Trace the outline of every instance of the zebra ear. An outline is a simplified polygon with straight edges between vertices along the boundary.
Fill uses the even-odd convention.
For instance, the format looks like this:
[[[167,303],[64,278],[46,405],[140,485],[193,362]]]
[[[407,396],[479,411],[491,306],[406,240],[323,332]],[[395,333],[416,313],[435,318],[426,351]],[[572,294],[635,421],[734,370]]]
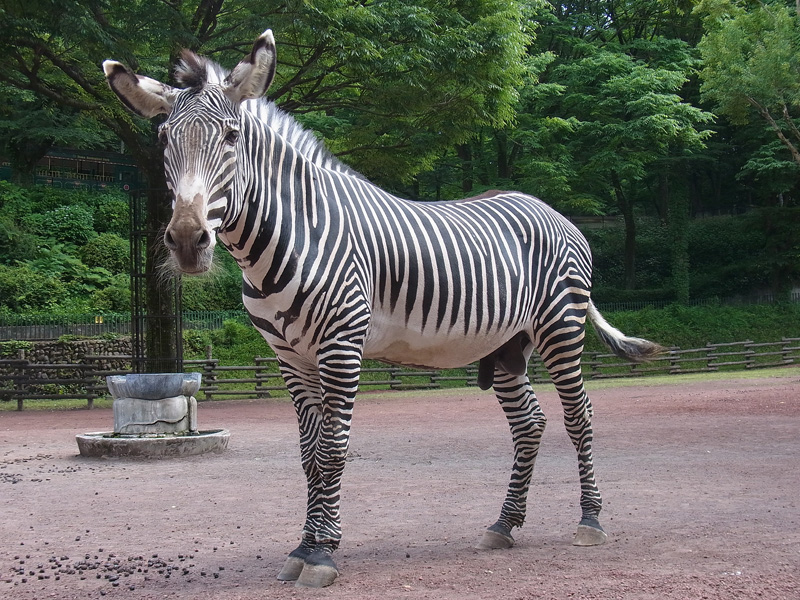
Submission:
[[[266,93],[274,77],[276,68],[276,48],[272,31],[268,29],[255,41],[252,51],[232,71],[225,80],[225,91],[229,98],[235,103],[259,97]]]
[[[179,90],[150,78],[137,75],[122,64],[116,61],[106,60],[103,64],[103,69],[110,87],[124,104],[133,112],[145,118],[151,118],[159,114],[167,114],[171,112],[175,97]]]

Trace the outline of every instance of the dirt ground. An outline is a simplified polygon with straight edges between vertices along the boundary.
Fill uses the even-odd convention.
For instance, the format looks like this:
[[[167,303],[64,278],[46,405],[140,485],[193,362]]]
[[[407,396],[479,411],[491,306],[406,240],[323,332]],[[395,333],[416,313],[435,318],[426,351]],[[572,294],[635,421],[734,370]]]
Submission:
[[[800,374],[776,369],[764,379],[718,379],[666,385],[613,386],[590,390],[595,408],[595,464],[605,507],[600,519],[611,537],[603,547],[575,548],[570,542],[580,516],[576,458],[561,422],[558,398],[547,386],[538,393],[549,421],[535,472],[526,526],[514,533],[518,544],[510,550],[480,551],[473,549],[483,530],[497,518],[511,467],[511,441],[505,420],[491,394],[469,389],[445,392],[362,394],[357,404],[342,503],[344,539],[336,556],[342,575],[330,589],[302,590],[274,579],[287,554],[298,541],[306,501],[293,410],[285,400],[202,403],[199,410],[200,429],[223,427],[231,430],[230,448],[225,453],[177,459],[91,459],[78,456],[75,434],[112,429],[111,410],[44,412],[0,412],[0,599],[76,598],[331,599],[671,599],[800,599],[800,469]]]

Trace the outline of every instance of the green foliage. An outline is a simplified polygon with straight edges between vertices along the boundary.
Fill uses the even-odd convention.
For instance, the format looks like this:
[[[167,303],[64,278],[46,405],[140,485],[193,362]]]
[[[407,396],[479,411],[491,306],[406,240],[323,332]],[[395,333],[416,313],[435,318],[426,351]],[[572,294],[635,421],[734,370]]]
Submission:
[[[80,251],[80,257],[84,264],[90,267],[102,267],[114,274],[128,272],[130,267],[130,242],[113,233],[102,233],[87,243]]]
[[[796,163],[800,165],[800,152],[797,147],[800,137],[796,121],[800,104],[800,16],[797,8],[778,1],[751,4],[729,0],[703,0],[697,9],[705,15],[706,34],[698,45],[703,61],[702,76],[703,80],[702,91],[705,98],[713,102],[719,112],[731,118],[734,123],[745,123],[755,116],[769,126]]]
[[[604,315],[614,326],[629,334],[647,338],[667,346],[677,346],[684,349],[701,347],[708,343],[723,343],[750,340],[757,342],[777,341],[784,337],[800,337],[800,304],[789,304],[740,306],[709,305],[705,306],[689,306],[673,305],[663,309],[647,309],[636,311],[613,312],[607,311]],[[586,337],[593,350],[603,349],[591,334]]]
[[[98,233],[111,233],[127,239],[130,234],[130,214],[129,201],[128,197],[120,193],[104,193],[95,195],[90,204],[93,210],[95,229]]]
[[[5,285],[0,296],[0,309],[34,311],[54,309],[70,311],[103,310],[130,310],[130,296],[128,275],[129,249],[127,225],[128,207],[126,197],[118,192],[96,192],[88,190],[60,190],[48,187],[24,187],[0,181],[0,263],[9,266],[4,272]],[[119,230],[123,237],[109,230]],[[17,283],[10,282],[15,277],[20,279]],[[93,223],[102,234],[92,228]],[[30,289],[25,286],[29,279]]]
[[[638,299],[643,300],[663,299],[665,291],[669,286],[671,257],[664,249],[669,247],[669,229],[654,219],[642,219],[637,222],[637,274],[638,289],[634,292],[623,295],[616,293],[625,288],[625,276],[623,254],[626,233],[622,227],[609,227],[601,229],[588,229],[584,231],[593,253],[593,276],[595,292],[603,303]],[[654,295],[651,290],[659,290]]]
[[[16,312],[37,312],[54,308],[66,293],[66,286],[56,277],[37,271],[29,265],[24,264],[19,266],[8,266],[0,265],[0,297],[2,301],[2,305]]]
[[[204,358],[206,345],[211,345],[213,349],[213,356],[221,360],[223,364],[234,365],[244,365],[253,364],[253,358],[257,356],[265,357],[274,356],[274,353],[260,334],[251,324],[245,324],[232,320],[224,321],[222,329],[207,331],[190,330],[184,332],[184,341],[186,358]]]
[[[194,277],[184,277],[182,281],[182,302],[184,310],[195,310],[199,311],[210,310],[236,310],[242,308],[241,292],[242,280],[241,269],[227,251],[218,246],[215,248],[214,269],[211,273]]]
[[[81,245],[85,244],[96,235],[94,228],[94,218],[90,210],[84,206],[77,204],[73,205],[60,206],[43,214],[32,215],[27,222],[33,233],[43,238],[52,238],[60,242]]]
[[[784,208],[780,209],[761,209],[736,217],[718,217],[693,220],[686,223],[686,238],[690,297],[694,299],[747,297],[755,293],[770,291],[780,294],[800,281],[800,209]],[[624,291],[624,269],[622,254],[624,231],[618,227],[584,231],[592,249],[594,261],[594,297],[600,302],[676,300],[672,271],[673,259],[666,250],[675,246],[669,229],[655,220],[639,220],[637,232],[637,281],[641,284],[637,290]]]
[[[19,350],[27,351],[33,349],[33,343],[31,342],[20,340],[9,340],[7,341],[0,341],[0,358],[9,359],[17,358]]]
[[[0,264],[13,264],[35,255],[37,248],[38,238],[34,235],[27,232],[20,226],[15,223],[11,220],[0,216]]]
[[[130,279],[127,274],[120,274],[113,277],[108,285],[92,292],[89,301],[89,307],[94,310],[100,312],[126,312],[131,310],[131,302]]]

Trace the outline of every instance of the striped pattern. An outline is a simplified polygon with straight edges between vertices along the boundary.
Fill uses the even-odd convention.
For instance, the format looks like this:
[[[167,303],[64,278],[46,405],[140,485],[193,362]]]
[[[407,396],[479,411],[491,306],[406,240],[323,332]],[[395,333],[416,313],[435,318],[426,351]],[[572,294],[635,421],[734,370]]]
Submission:
[[[540,200],[519,193],[498,193],[487,198],[430,204],[405,201],[378,188],[331,156],[312,134],[302,129],[291,117],[263,99],[232,103],[223,89],[224,74],[215,66],[200,74],[197,65],[184,66],[183,78],[197,86],[179,93],[164,128],[167,176],[177,201],[169,232],[179,233],[181,223],[199,219],[185,234],[197,237],[200,230],[214,232],[243,269],[243,300],[254,324],[276,352],[299,420],[302,464],[308,480],[308,503],[302,543],[287,562],[308,560],[314,551],[333,552],[340,542],[340,488],[362,358],[374,358],[407,365],[447,368],[482,360],[482,381],[492,386],[512,428],[514,459],[508,493],[494,530],[510,540],[511,529],[523,525],[528,488],[546,421],[524,369],[533,350],[539,351],[562,400],[566,427],[578,453],[583,523],[599,528],[600,497],[593,472],[591,406],[584,388],[580,365],[587,314],[613,349],[634,359],[654,349],[641,339],[625,337],[602,319],[590,301],[591,255],[585,239],[573,225]]]

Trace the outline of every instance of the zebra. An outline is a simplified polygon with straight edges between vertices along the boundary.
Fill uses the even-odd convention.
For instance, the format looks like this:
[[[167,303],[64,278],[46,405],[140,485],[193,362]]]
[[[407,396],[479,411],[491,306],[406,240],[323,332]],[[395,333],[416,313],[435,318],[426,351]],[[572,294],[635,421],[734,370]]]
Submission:
[[[340,574],[332,555],[341,541],[340,492],[362,360],[372,358],[391,363],[442,369],[460,367],[478,361],[478,385],[493,389],[511,428],[514,454],[510,481],[498,520],[484,531],[478,548],[510,548],[515,542],[511,530],[524,524],[529,486],[546,420],[527,375],[527,363],[535,349],[541,357],[562,401],[565,426],[578,454],[581,517],[572,543],[579,546],[600,545],[608,538],[598,520],[602,505],[593,467],[592,406],[583,384],[581,361],[587,316],[604,343],[618,355],[633,361],[647,360],[663,350],[655,343],[625,335],[605,321],[591,300],[591,253],[587,241],[571,222],[536,197],[514,192],[493,192],[478,198],[434,203],[412,202],[387,193],[334,157],[314,135],[264,97],[276,71],[276,45],[270,29],[256,39],[251,51],[230,73],[207,58],[185,50],[175,70],[180,89],[136,74],[119,62],[107,60],[102,66],[111,89],[130,110],[146,118],[167,115],[159,130],[168,185],[173,195],[173,213],[163,236],[176,270],[190,275],[209,271],[217,237],[242,268],[242,300],[252,322],[273,349],[299,420],[301,462],[307,479],[307,511],[299,545],[289,555],[277,579],[309,587],[330,586]]]

